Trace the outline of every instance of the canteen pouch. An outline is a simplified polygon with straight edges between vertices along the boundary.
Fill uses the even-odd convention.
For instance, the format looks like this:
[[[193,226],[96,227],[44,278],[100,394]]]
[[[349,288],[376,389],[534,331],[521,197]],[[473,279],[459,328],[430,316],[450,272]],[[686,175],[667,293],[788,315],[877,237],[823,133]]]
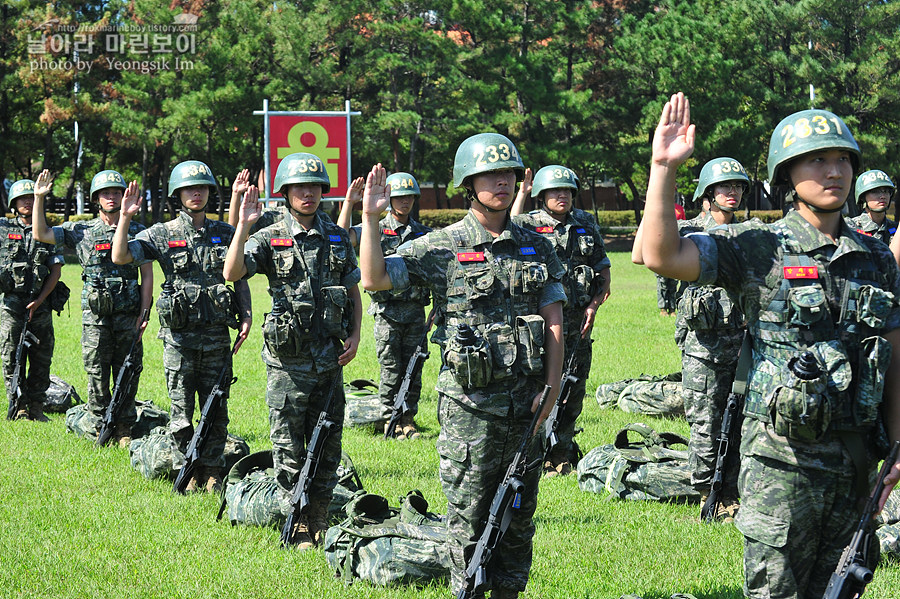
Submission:
[[[86,297],[88,306],[91,312],[100,317],[110,316],[114,310],[114,302],[112,294],[104,281],[99,279],[94,279],[88,288]]]
[[[701,331],[717,329],[734,324],[734,319],[733,315],[735,306],[725,291],[720,288],[689,286],[685,289],[680,306],[683,310],[685,321],[691,331]]]
[[[856,303],[856,320],[865,324],[873,328],[879,328],[883,327],[895,302],[894,294],[869,285],[859,287]]]
[[[859,367],[856,390],[856,400],[853,404],[853,421],[856,426],[869,426],[875,424],[879,419],[879,410],[882,400],[886,374],[892,354],[892,346],[885,338],[878,336],[865,338],[860,345]]]
[[[492,380],[499,381],[512,377],[516,375],[515,365],[518,353],[517,348],[516,335],[512,328],[505,323],[495,323],[487,327],[484,332],[484,337],[490,349],[493,364],[492,373]]]
[[[789,324],[807,328],[820,321],[828,315],[828,307],[825,293],[821,286],[816,285],[792,288],[788,294]]]
[[[578,235],[577,240],[577,246],[581,256],[590,256],[593,252],[595,244],[593,237],[590,235],[584,234],[586,235]]]
[[[278,316],[271,313],[265,314],[263,326],[263,337],[268,350],[274,355],[280,357],[297,357],[301,354],[302,339],[296,317],[291,312],[284,312]]]
[[[455,334],[448,336],[443,354],[443,362],[448,366],[457,382],[465,388],[479,388],[487,386],[490,382],[493,365],[491,350],[484,338],[478,335],[475,344],[468,346],[461,346]]]
[[[520,360],[520,369],[525,376],[540,376],[543,372],[544,334],[544,319],[539,315],[516,316],[516,329],[518,349],[518,353]]]
[[[13,262],[11,266],[11,271],[13,284],[9,290],[9,292],[15,291],[17,289],[27,289],[28,285],[27,284],[30,278],[30,265],[26,262]]]
[[[821,363],[822,375],[810,381],[800,380],[787,366],[782,373],[781,384],[775,388],[772,399],[772,420],[775,433],[797,441],[812,442],[821,439],[831,422],[831,406],[826,396],[827,374]]]
[[[495,277],[493,272],[489,265],[481,268],[469,268],[465,271],[464,275],[466,283],[466,296],[468,300],[475,300],[489,297],[495,282]]]
[[[206,293],[209,304],[209,313],[207,317],[208,324],[217,325],[226,324],[233,328],[237,328],[237,308],[235,292],[225,284],[216,284],[206,288]]]
[[[157,300],[156,306],[161,328],[180,329],[187,327],[188,322],[187,299],[183,291],[180,289],[171,293],[161,292]]]
[[[594,270],[588,265],[578,265],[573,269],[572,276],[574,287],[573,301],[575,306],[582,307],[587,306],[593,298],[593,293],[595,274]]]
[[[341,286],[328,286],[321,289],[322,299],[322,332],[324,336],[344,339],[348,336],[350,312],[349,307],[351,301],[345,287]]]

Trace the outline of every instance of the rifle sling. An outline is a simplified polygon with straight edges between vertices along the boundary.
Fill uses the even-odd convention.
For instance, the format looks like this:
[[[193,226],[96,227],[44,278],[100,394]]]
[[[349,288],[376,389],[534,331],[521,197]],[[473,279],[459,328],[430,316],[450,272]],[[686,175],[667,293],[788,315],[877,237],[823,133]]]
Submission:
[[[742,398],[746,396],[748,378],[750,369],[752,365],[752,344],[749,332],[745,332],[739,355],[738,363],[736,368],[734,381],[732,387],[732,393],[741,396]]]

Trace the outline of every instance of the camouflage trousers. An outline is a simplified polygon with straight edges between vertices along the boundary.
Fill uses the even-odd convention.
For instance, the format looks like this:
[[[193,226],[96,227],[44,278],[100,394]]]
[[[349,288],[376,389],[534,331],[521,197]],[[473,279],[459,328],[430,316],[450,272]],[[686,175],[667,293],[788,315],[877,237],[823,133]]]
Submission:
[[[782,598],[817,599],[821,598],[846,546],[849,542],[860,517],[854,486],[854,467],[848,455],[843,472],[837,473],[801,468],[758,456],[743,456],[739,482],[742,505],[734,522],[745,538],[744,561],[745,582],[743,594],[750,599],[777,599]],[[876,549],[873,564],[878,560]]]
[[[379,395],[384,408],[384,420],[388,420],[392,411],[395,398],[399,390],[410,360],[417,346],[421,343],[426,331],[424,318],[407,323],[395,322],[381,314],[375,314],[374,333],[377,357],[380,365]],[[412,376],[407,401],[412,417],[417,414],[421,390],[421,369]]]
[[[577,383],[571,387],[569,398],[560,418],[558,432],[559,444],[555,450],[559,455],[567,458],[573,465],[577,461],[576,448],[574,440],[576,421],[583,409],[583,404],[586,391],[586,382],[590,372],[592,357],[592,346],[593,340],[589,337],[582,339],[578,330],[580,320],[566,328],[565,348],[567,352],[575,351],[574,374],[578,379]],[[565,357],[566,364],[571,354],[567,353]]]
[[[718,447],[717,438],[720,434],[726,405],[735,376],[736,361],[718,363],[683,353],[682,358],[682,392],[686,420],[690,423],[689,462],[692,483],[697,490],[703,493],[709,490],[715,469]],[[738,451],[740,444],[740,424],[741,414],[738,410],[738,423],[733,429],[733,436],[730,441],[730,455],[726,465],[725,495],[732,496],[736,493],[739,460]]]
[[[336,369],[319,374],[312,359],[284,362],[280,367],[267,364],[267,382],[266,399],[269,410],[270,436],[273,447],[273,459],[276,479],[280,487],[287,492],[293,488],[306,457],[306,448],[311,438],[319,416],[332,390],[337,373]],[[345,398],[342,381],[338,380],[333,392],[330,414],[336,423],[328,435],[323,453],[310,488],[310,501],[328,506],[336,483],[336,473],[341,457],[341,443]]]
[[[50,385],[50,371],[55,341],[51,310],[45,303],[35,313],[28,325],[28,330],[34,334],[40,342],[25,351],[23,355],[27,358],[27,375],[22,383],[27,403],[21,407],[33,412],[43,408],[46,398],[46,392]],[[8,399],[12,397],[11,381],[14,374],[16,350],[27,318],[27,312],[23,307],[28,303],[13,296],[0,301],[0,356],[3,362],[3,371]]]
[[[664,277],[656,274],[657,284],[657,296],[658,308],[670,312],[675,312],[677,305],[679,296],[678,291],[679,282],[675,279]]]
[[[102,418],[111,400],[116,378],[137,334],[135,327],[137,316],[133,314],[116,314],[106,319],[112,324],[93,324],[83,323],[82,340],[82,350],[84,366],[88,377],[88,410],[96,416]],[[135,401],[142,365],[142,342],[137,342],[135,350],[135,363],[138,367],[131,388],[125,397],[119,421],[130,426],[136,419]]]
[[[447,395],[439,394],[440,435],[437,444],[442,488],[448,500],[447,515],[449,553],[451,558],[451,590],[454,596],[463,584],[465,569],[480,536],[495,493],[517,449],[523,433],[530,423],[530,416],[514,418],[512,406],[508,417],[493,416],[464,406]],[[488,570],[491,589],[499,588],[523,591],[527,583],[532,560],[532,541],[535,530],[533,521],[541,472],[538,467],[524,476],[525,489],[522,494],[521,503],[491,560]],[[519,389],[514,400],[532,402],[534,387],[526,385]],[[541,453],[535,436],[527,448],[529,462],[537,459]]]
[[[168,392],[171,401],[169,429],[183,454],[186,450],[194,433],[195,395],[201,409],[215,385],[223,368],[229,367],[223,384],[227,387],[231,377],[232,356],[228,345],[214,344],[201,348],[190,348],[164,342],[163,360]],[[210,428],[210,432],[199,461],[202,467],[224,468],[226,462],[223,454],[227,435],[228,415],[227,396],[223,401]]]

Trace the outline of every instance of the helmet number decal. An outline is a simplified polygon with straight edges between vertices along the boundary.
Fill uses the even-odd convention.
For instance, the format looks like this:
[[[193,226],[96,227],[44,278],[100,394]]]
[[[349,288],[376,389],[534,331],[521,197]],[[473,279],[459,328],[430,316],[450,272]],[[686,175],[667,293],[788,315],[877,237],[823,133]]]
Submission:
[[[309,159],[303,159],[292,162],[288,174],[290,176],[300,173],[300,174],[309,172],[316,173],[322,170],[320,167],[320,161],[311,158]]]
[[[747,176],[742,166],[736,161],[730,160],[732,161],[725,161],[712,165],[713,176],[717,177],[723,174],[733,173],[740,174]]]
[[[204,165],[200,164],[191,164],[186,170],[185,168],[185,173],[182,178],[187,178],[194,177],[201,174],[212,176],[212,173]]]
[[[412,179],[408,177],[403,177],[401,178],[392,180],[390,183],[392,190],[407,189],[414,188],[414,185]]]
[[[519,159],[514,147],[511,147],[504,143],[497,145],[491,145],[485,146],[483,150],[474,152],[476,160],[475,165],[478,167],[485,166],[489,163],[495,163],[499,161],[508,161],[512,159]]]
[[[827,119],[821,115],[814,115],[812,119],[802,118],[797,119],[793,124],[788,124],[783,127],[781,131],[782,141],[783,139],[782,147],[787,148],[791,145],[799,138],[806,138],[813,134],[825,135],[831,132],[831,127],[829,121],[833,124],[839,136],[843,135],[841,128],[840,121],[836,118]]]
[[[553,170],[553,179],[561,179],[572,180],[575,178],[574,174],[571,170],[562,168],[558,168]]]

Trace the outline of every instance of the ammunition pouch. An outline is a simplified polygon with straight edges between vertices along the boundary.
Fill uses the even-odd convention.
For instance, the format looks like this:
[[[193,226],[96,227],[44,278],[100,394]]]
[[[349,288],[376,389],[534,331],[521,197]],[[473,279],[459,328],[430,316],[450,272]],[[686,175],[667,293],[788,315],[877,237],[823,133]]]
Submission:
[[[328,286],[321,289],[322,307],[322,335],[329,337],[337,337],[343,340],[347,338],[350,323],[351,307],[351,301],[345,286]]]
[[[854,314],[856,321],[863,323],[873,328],[879,328],[883,327],[895,302],[893,293],[868,285],[863,285],[857,290],[856,305],[856,310]]]
[[[157,311],[161,327],[176,330],[186,328],[190,322],[191,306],[183,288],[172,292],[162,292],[157,299]],[[199,300],[199,294],[195,301]],[[199,293],[199,286],[197,290]]]
[[[86,289],[86,300],[87,306],[92,313],[99,317],[103,317],[111,315],[114,311],[114,302],[112,294],[103,281],[93,281]]]
[[[207,307],[206,322],[211,325],[221,325],[225,324],[232,328],[237,328],[237,317],[238,313],[235,292],[231,288],[224,284],[216,284],[206,288]]]
[[[727,327],[736,327],[740,325],[735,304],[731,300],[726,291],[720,288],[689,286],[684,291],[679,307],[689,329],[693,331],[701,331],[721,329]]]
[[[288,311],[286,311],[278,315],[267,313],[264,318],[263,329],[263,339],[270,353],[279,357],[296,357],[301,354],[304,338],[295,315]]]
[[[482,336],[478,335],[474,344],[466,346],[460,345],[455,333],[448,336],[443,353],[443,362],[448,366],[457,382],[465,388],[481,388],[486,386],[490,383],[493,366],[493,361],[491,349]]]
[[[573,305],[579,308],[585,307],[590,303],[593,298],[595,286],[595,272],[589,265],[579,265],[574,267],[571,274],[573,292],[572,297]]]
[[[854,424],[860,426],[868,426],[876,424],[880,419],[880,406],[882,402],[886,373],[891,359],[892,347],[885,338],[878,336],[865,338],[860,345],[859,367],[856,385],[856,396],[852,406]]]
[[[484,337],[490,348],[493,363],[492,376],[492,381],[501,381],[516,376],[515,368],[518,351],[515,332],[507,323],[495,323],[485,328]]]
[[[817,378],[809,381],[801,380],[788,370],[773,395],[772,410],[772,420],[774,429],[777,434],[799,441],[810,442],[821,439],[831,423],[831,408],[826,395],[826,377],[824,373]]]
[[[788,324],[808,328],[829,316],[826,295],[823,288],[818,285],[791,288],[788,297]]]
[[[543,359],[544,349],[544,319],[539,315],[516,316],[516,329],[520,371],[526,376],[540,376],[544,369]]]

